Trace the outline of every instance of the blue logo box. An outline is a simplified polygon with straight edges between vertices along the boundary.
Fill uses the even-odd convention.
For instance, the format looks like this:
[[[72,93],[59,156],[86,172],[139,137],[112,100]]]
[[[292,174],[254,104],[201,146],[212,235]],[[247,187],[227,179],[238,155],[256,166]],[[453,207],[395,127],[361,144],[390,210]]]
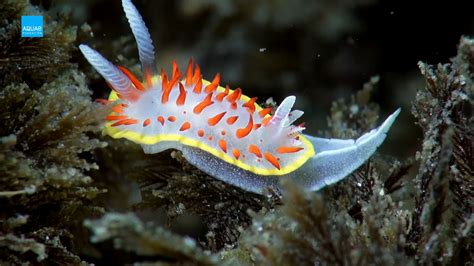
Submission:
[[[22,16],[21,19],[21,37],[43,37],[43,16]]]

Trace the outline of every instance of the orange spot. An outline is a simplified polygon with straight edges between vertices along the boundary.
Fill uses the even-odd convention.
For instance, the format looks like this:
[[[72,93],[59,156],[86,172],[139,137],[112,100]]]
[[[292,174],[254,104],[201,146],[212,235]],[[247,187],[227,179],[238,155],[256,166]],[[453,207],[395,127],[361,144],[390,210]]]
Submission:
[[[193,90],[194,93],[201,93],[202,87],[202,78],[199,78]]]
[[[236,134],[237,138],[242,138],[248,135],[251,131],[253,127],[253,119],[251,115],[249,117],[249,121],[246,127],[245,128],[241,128],[237,129]]]
[[[146,82],[148,88],[152,87],[153,85],[151,72],[150,68],[146,67],[148,68],[145,68],[144,73],[144,78]]]
[[[179,130],[182,131],[183,131],[187,130],[191,128],[191,124],[190,123],[186,121],[187,122],[184,122],[181,126]]]
[[[224,98],[225,97],[228,95],[230,89],[228,85],[226,85],[225,91],[220,93],[215,97],[217,101],[223,102],[222,101]]]
[[[166,90],[165,89],[168,85],[169,82],[168,79],[167,75],[163,69],[161,69],[161,73],[162,85],[162,90]]]
[[[255,145],[252,144],[248,146],[248,150],[251,154],[252,153],[258,157],[261,158],[262,156],[260,149]]]
[[[169,116],[168,119],[168,121],[173,122],[177,121],[176,120],[176,117],[174,116]]]
[[[173,76],[171,81],[165,85],[162,96],[162,103],[167,103],[169,99],[169,96],[173,88],[179,80],[180,76],[179,70],[176,70],[179,72]]]
[[[199,65],[196,64],[195,71],[193,76],[192,81],[193,84],[198,82],[198,80],[202,79],[201,73]]]
[[[175,60],[173,60],[172,65],[172,80],[176,79],[177,81],[181,75],[181,72],[180,72],[177,64]]]
[[[218,87],[220,80],[220,73],[217,73],[214,78],[212,82],[210,83],[212,84],[207,85],[205,89],[205,92],[208,93],[213,92]]]
[[[266,116],[266,115],[271,113],[272,109],[270,106],[269,108],[261,109],[263,110],[259,111],[259,116],[262,117],[262,118]]]
[[[272,155],[271,153],[267,152],[265,152],[264,155],[265,159],[269,162],[276,168],[279,170],[280,170],[280,165],[277,158]]]
[[[228,118],[227,117],[226,123],[227,121],[227,124],[231,125],[235,123],[238,119],[238,116],[232,116]]]
[[[115,105],[112,109],[113,112],[119,113],[123,113],[123,105],[121,104],[117,104],[119,105]]]
[[[198,104],[194,107],[193,112],[197,114],[200,114],[204,109],[205,108],[213,104],[215,102],[211,101],[212,95],[212,93],[209,93],[203,101]]]
[[[261,121],[261,124],[265,126],[268,124],[272,117],[270,116],[265,118]]]
[[[186,74],[186,86],[190,86],[192,84],[193,72],[193,66],[192,59],[190,59],[187,67]]]
[[[255,124],[254,126],[254,130],[255,130],[261,127],[261,124]]]
[[[106,117],[106,120],[110,121],[117,120],[127,119],[128,117],[129,116],[119,115],[110,115]]]
[[[157,121],[161,123],[163,126],[165,121],[163,116],[158,116],[157,119]]]
[[[227,144],[225,140],[222,139],[218,141],[218,144],[221,149],[226,153],[227,151]]]
[[[279,147],[278,147],[276,151],[279,153],[285,154],[286,153],[294,153],[302,150],[305,148],[299,147],[291,147],[281,146]]]
[[[237,104],[238,103],[235,102],[231,103],[230,108],[234,110],[238,109],[237,108]]]
[[[254,98],[249,99],[247,102],[242,105],[243,107],[247,108],[247,110],[251,113],[253,113],[255,111],[256,107],[255,108],[255,103],[257,99],[257,97],[252,97]]]
[[[197,133],[199,137],[203,137],[204,135],[204,130],[200,129],[197,131]]]
[[[240,151],[238,149],[234,149],[233,148],[232,153],[235,158],[235,159],[239,159],[240,155]]]
[[[150,119],[146,119],[143,123],[143,127],[145,127],[149,125],[150,125],[151,121]]]
[[[241,98],[242,92],[240,88],[238,88],[232,92],[226,99],[230,102],[232,102],[230,103],[234,102]]]
[[[111,126],[116,127],[114,126],[127,125],[131,125],[139,123],[137,119],[124,119],[119,121],[118,121],[111,125]]]
[[[136,89],[144,91],[144,87],[142,83],[126,68],[122,66],[117,66],[119,69],[121,71],[128,77],[135,87]]]
[[[212,136],[208,136],[208,140],[211,141],[213,140],[213,137]]]
[[[180,93],[176,101],[176,105],[180,106],[183,105],[184,105],[186,97],[186,92],[182,83],[180,81],[179,83],[179,87]]]
[[[208,119],[208,123],[210,126],[214,126],[219,123],[221,119],[225,116],[226,112],[222,112],[222,113],[216,115]]]

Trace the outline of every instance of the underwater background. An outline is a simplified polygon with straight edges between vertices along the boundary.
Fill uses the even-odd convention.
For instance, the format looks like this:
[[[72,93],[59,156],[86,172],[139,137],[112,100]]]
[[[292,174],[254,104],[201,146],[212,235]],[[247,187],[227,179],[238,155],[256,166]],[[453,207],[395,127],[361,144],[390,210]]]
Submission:
[[[380,120],[400,106],[402,111],[381,148],[364,166],[339,183],[310,194],[288,182],[285,194],[255,195],[217,180],[189,165],[176,150],[147,156],[138,145],[125,140],[114,140],[101,134],[103,121],[109,110],[93,100],[107,97],[110,90],[105,82],[83,57],[77,48],[80,43],[88,43],[111,61],[139,73],[138,52],[119,0],[101,1],[84,0],[79,1],[1,0],[0,5],[0,265],[90,264],[225,265],[291,265],[414,264],[473,265],[473,199],[474,153],[473,149],[474,11],[471,1],[457,1],[441,4],[424,2],[362,0],[284,1],[280,0],[232,1],[225,0],[133,1],[147,24],[157,51],[157,66],[170,71],[173,59],[184,69],[190,57],[201,66],[204,78],[210,79],[220,71],[223,83],[242,88],[247,95],[259,97],[261,104],[271,97],[278,103],[287,95],[297,95],[296,108],[304,110],[305,132],[324,137],[354,138],[380,124]],[[21,15],[44,16],[44,38],[21,38]]]

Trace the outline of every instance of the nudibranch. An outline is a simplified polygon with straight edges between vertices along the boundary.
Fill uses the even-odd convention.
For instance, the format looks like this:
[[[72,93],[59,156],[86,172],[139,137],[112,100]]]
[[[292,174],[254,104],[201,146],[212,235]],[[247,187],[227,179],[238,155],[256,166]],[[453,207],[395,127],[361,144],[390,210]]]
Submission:
[[[163,70],[159,74],[156,68],[154,47],[149,33],[140,14],[130,0],[123,0],[122,5],[136,41],[143,74],[142,82],[127,69],[113,64],[87,45],[79,45],[84,56],[109,84],[112,89],[107,103],[112,105],[112,111],[106,118],[104,133],[114,138],[125,138],[141,145],[145,153],[156,153],[169,149],[181,150],[186,160],[209,175],[251,192],[262,193],[269,188],[280,189],[279,184],[281,179],[290,179],[309,190],[316,190],[343,179],[365,162],[385,139],[387,133],[400,111],[399,109],[387,118],[381,126],[366,133],[357,139],[327,139],[310,136],[302,133],[304,126],[292,124],[304,114],[299,110],[291,110],[295,102],[295,96],[286,97],[274,112],[269,108],[263,108],[257,104],[256,99],[245,96],[240,88],[234,90],[220,86],[220,74],[215,75],[211,82],[203,80],[199,66],[190,61],[185,72],[181,72],[174,61],[171,75],[167,75]]]

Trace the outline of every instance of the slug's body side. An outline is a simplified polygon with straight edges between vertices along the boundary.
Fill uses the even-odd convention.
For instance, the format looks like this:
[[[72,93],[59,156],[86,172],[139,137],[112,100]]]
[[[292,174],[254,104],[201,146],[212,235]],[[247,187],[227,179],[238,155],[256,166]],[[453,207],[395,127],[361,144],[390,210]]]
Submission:
[[[85,45],[79,46],[86,58],[108,82],[113,89],[108,101],[112,106],[112,113],[106,118],[105,133],[114,138],[126,138],[141,145],[146,153],[156,153],[170,148],[180,150],[188,161],[208,174],[249,191],[261,193],[268,187],[277,187],[281,178],[289,178],[311,190],[315,190],[337,181],[348,175],[372,155],[384,139],[399,110],[390,116],[380,127],[365,134],[357,140],[345,140],[316,138],[302,134],[304,127],[292,125],[304,112],[298,110],[290,111],[295,101],[295,96],[287,96],[271,116],[271,108],[262,108],[256,103],[256,99],[245,96],[239,88],[234,90],[219,86],[220,78],[218,73],[211,82],[203,80],[199,67],[190,61],[185,71],[181,73],[175,62],[170,77],[163,70],[159,75],[155,68],[154,48],[148,31],[139,13],[129,0],[123,0],[122,4],[137,42],[143,73],[143,83],[122,67],[116,67],[97,52]]]

